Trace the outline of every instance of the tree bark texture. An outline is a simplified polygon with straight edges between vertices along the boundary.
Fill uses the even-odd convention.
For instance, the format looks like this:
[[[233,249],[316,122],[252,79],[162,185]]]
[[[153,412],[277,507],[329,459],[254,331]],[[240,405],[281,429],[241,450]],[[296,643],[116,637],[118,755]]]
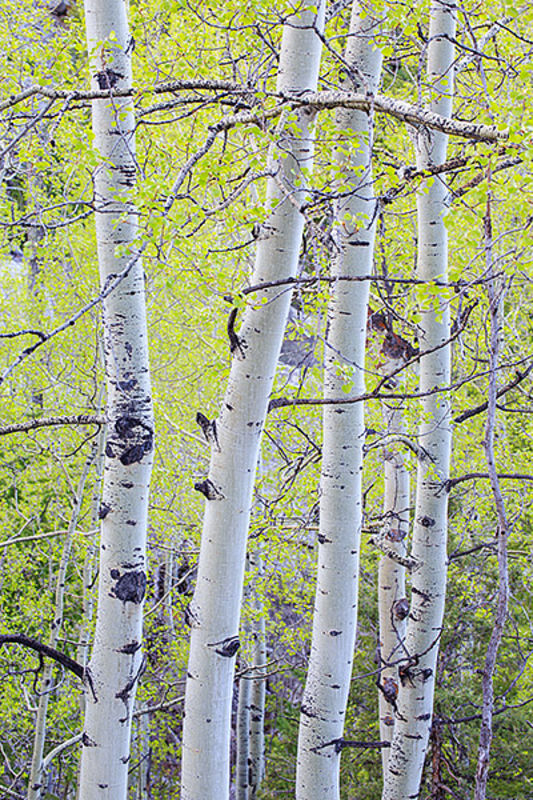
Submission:
[[[323,415],[323,441],[320,492],[320,519],[317,579],[310,658],[300,720],[296,788],[297,800],[333,800],[339,797],[340,747],[336,746],[342,736],[351,675],[356,630],[362,487],[362,455],[364,439],[363,403],[344,407],[325,405]],[[342,177],[336,209],[336,241],[338,250],[332,266],[332,275],[368,275],[372,269],[377,211],[371,172],[371,113],[342,109],[337,116],[338,132],[343,144],[337,150],[337,161]],[[326,398],[337,397],[349,388],[350,394],[364,393],[364,369],[369,283],[333,282],[328,312],[328,331],[325,356],[324,394]],[[382,58],[373,38],[379,24],[370,16],[359,18],[359,5],[354,3],[345,61],[351,66],[350,83],[371,96],[377,92]]]
[[[208,479],[195,486],[207,496],[195,593],[190,608],[192,627],[185,704],[182,771],[182,800],[226,800],[229,790],[229,753],[231,707],[235,655],[239,644],[238,635],[248,527],[260,441],[290,303],[290,292],[268,287],[256,294],[246,309],[240,331],[235,331],[235,312],[231,315],[228,329],[232,359],[229,381],[217,423]],[[269,160],[275,175],[267,183],[268,217],[261,230],[252,281],[255,285],[296,275],[304,219],[298,208],[304,200],[308,176],[313,162],[313,111],[302,109],[284,117],[279,127],[278,141],[272,145]],[[286,22],[282,38],[277,91],[292,92],[316,91],[322,43],[316,31],[323,28],[324,3],[304,3]]]
[[[146,584],[146,532],[153,445],[153,419],[148,357],[143,267],[136,250],[137,222],[133,199],[136,172],[133,105],[131,99],[113,97],[113,90],[131,88],[131,42],[125,4],[122,0],[86,0],[85,15],[93,89],[108,90],[109,98],[93,100],[92,109],[94,144],[99,160],[94,177],[97,245],[101,287],[123,275],[116,288],[104,299],[104,348],[107,389],[107,428],[102,499],[99,515],[102,521],[96,627],[91,659],[88,666],[95,692],[87,691],[87,706],[81,763],[79,800],[122,800],[126,797],[130,753],[131,719],[137,683],[144,665],[141,649],[143,604]]]
[[[381,666],[379,700],[380,738],[382,742],[391,742],[394,726],[394,705],[399,687],[396,663],[404,654],[403,647],[408,609],[408,603],[405,593],[405,567],[386,554],[380,558],[378,574],[379,648],[379,657]],[[402,454],[392,446],[383,449],[384,472],[384,531],[388,546],[401,557],[406,557],[406,539],[409,533],[410,515],[410,487],[409,474]],[[402,405],[400,400],[396,408],[390,405],[384,406],[383,412],[387,434],[403,433],[402,415]],[[387,769],[390,750],[385,746],[381,749],[383,772]]]
[[[418,796],[432,719],[436,665],[445,604],[447,545],[447,493],[443,488],[448,477],[451,445],[451,419],[448,399],[443,392],[427,396],[422,400],[418,442],[428,455],[419,457],[412,554],[419,568],[413,571],[410,609],[406,631],[404,660],[399,668],[399,692],[394,732],[388,766],[384,781],[383,800],[407,800]],[[425,281],[447,280],[447,236],[444,219],[447,208],[448,191],[443,175],[422,183],[417,196],[418,222],[418,250],[417,277]],[[446,117],[451,116],[453,100],[453,71],[456,6],[453,0],[433,0],[430,7],[427,78],[431,111]],[[429,392],[436,387],[450,385],[450,344],[444,345],[450,334],[449,304],[437,294],[421,299],[420,350],[435,350],[420,359],[420,392]],[[417,169],[422,169],[444,163],[446,157],[447,135],[441,132],[420,130],[416,134]]]

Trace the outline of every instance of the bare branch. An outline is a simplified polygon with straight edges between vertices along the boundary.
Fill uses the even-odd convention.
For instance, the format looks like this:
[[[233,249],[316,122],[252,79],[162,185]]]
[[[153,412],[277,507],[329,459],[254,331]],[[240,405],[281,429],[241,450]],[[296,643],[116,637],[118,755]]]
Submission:
[[[20,423],[0,427],[0,436],[9,435],[15,433],[24,432],[45,427],[69,425],[95,425],[100,426],[105,424],[105,418],[93,415],[82,414],[70,416],[58,417],[39,418]]]

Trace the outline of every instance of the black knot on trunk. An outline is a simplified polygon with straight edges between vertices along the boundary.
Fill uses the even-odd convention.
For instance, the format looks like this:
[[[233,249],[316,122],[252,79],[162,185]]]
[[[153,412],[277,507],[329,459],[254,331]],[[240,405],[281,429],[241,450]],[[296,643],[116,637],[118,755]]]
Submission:
[[[95,77],[101,90],[112,89],[124,75],[110,68],[105,68],[97,73],[96,73]]]
[[[142,570],[136,570],[125,572],[122,576],[118,569],[111,570],[111,577],[117,581],[111,590],[111,594],[123,602],[132,602],[136,604],[141,603],[144,598],[146,589],[146,573]]]
[[[236,654],[240,647],[240,641],[238,636],[232,636],[220,641],[207,645],[214,648],[216,653],[224,657],[232,657]]]

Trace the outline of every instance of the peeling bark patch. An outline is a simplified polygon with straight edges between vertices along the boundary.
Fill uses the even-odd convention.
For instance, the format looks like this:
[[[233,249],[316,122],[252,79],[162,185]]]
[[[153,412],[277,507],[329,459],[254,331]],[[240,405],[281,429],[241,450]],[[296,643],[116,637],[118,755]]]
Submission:
[[[111,570],[111,577],[116,580],[114,587],[112,587],[111,592],[115,597],[125,603],[130,602],[137,604],[141,603],[144,598],[146,589],[146,574],[142,570],[126,572],[121,577],[118,570]]]

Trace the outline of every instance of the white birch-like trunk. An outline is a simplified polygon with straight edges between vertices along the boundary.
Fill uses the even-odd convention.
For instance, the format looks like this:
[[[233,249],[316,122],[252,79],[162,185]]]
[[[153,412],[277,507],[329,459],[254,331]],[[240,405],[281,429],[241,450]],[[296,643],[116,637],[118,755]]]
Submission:
[[[240,332],[231,336],[233,356],[229,381],[217,426],[218,444],[213,446],[208,480],[197,486],[207,497],[195,594],[189,611],[192,625],[183,733],[182,800],[226,800],[229,789],[229,751],[232,689],[245,563],[247,534],[260,441],[290,303],[290,291],[266,289],[256,294],[246,310]],[[294,113],[298,125],[280,126],[279,139],[271,148],[270,165],[276,169],[276,176],[267,182],[267,203],[270,213],[261,233],[252,280],[254,284],[290,278],[296,274],[304,219],[297,207],[304,201],[307,179],[313,160],[312,115],[307,110]],[[315,30],[323,28],[325,0],[317,4],[305,2],[288,20],[283,32],[277,89],[281,92],[316,90],[322,43]]]
[[[256,800],[265,773],[265,741],[264,734],[266,683],[266,678],[265,674],[267,661],[266,642],[266,629],[264,605],[255,588],[253,602],[255,611],[252,621],[251,633],[253,642],[252,665],[254,677],[251,681],[250,712],[249,774],[249,800]],[[260,551],[255,551],[251,560],[256,569],[258,577],[263,575],[262,558]]]
[[[447,393],[435,393],[423,398],[418,442],[430,456],[419,460],[412,554],[419,567],[412,575],[411,602],[405,642],[407,660],[400,666],[401,683],[394,732],[382,800],[405,800],[418,796],[432,719],[436,666],[445,602],[447,551],[447,493],[444,486],[448,478],[451,444],[451,422]],[[447,281],[447,237],[444,219],[447,208],[448,191],[444,178],[440,176],[433,181],[423,182],[417,196],[418,220],[418,278],[428,283],[437,279]],[[427,77],[431,96],[430,109],[446,117],[451,116],[453,100],[453,70],[456,6],[453,0],[433,0],[430,9]],[[448,304],[437,296],[423,302],[419,332],[421,351],[438,348],[420,359],[420,391],[424,393],[449,386],[450,377],[450,344],[445,344],[450,334],[450,318]],[[447,136],[439,132],[418,131],[417,140],[417,168],[421,169],[444,163],[446,156]]]
[[[235,785],[235,796],[236,800],[249,800],[249,768],[250,746],[250,719],[251,685],[248,672],[240,678],[239,683],[237,718],[237,728],[236,732],[237,746]]]
[[[405,566],[387,555],[383,555],[380,560],[378,571],[379,651],[382,666],[380,680],[382,688],[379,692],[380,741],[391,743],[394,726],[394,714],[393,705],[387,698],[387,693],[394,693],[398,686],[398,670],[394,663],[404,655],[403,645],[408,609],[408,604],[405,594]],[[410,480],[402,454],[393,446],[384,450],[384,504],[383,509],[387,547],[401,557],[406,556],[406,539],[409,529]],[[385,406],[383,410],[387,434],[403,434],[402,409],[401,404],[396,407]],[[390,749],[384,746],[381,750],[383,773],[387,768]]]
[[[107,390],[107,434],[100,516],[102,520],[96,628],[86,692],[87,706],[81,763],[79,800],[122,800],[126,797],[130,754],[131,720],[137,682],[144,664],[141,650],[143,605],[146,583],[146,532],[153,445],[153,421],[147,345],[144,279],[141,259],[135,255],[137,220],[132,200],[136,173],[133,108],[131,98],[113,98],[111,88],[123,89],[131,87],[131,41],[126,13],[128,5],[122,0],[86,0],[85,13],[93,89],[111,89],[110,98],[92,101],[94,145],[101,160],[94,175],[97,243],[101,285],[103,289],[122,272],[126,274],[104,301],[104,347]]]
[[[297,800],[333,800],[339,797],[339,773],[341,744],[352,666],[356,630],[362,487],[362,451],[364,440],[364,413],[362,404],[324,407],[318,569],[310,660],[300,719],[296,787]],[[336,204],[336,239],[339,252],[332,265],[332,275],[370,275],[372,270],[376,216],[376,200],[373,195],[371,164],[372,119],[366,112],[343,110],[337,116],[338,134],[344,141],[337,154],[343,185],[343,197]],[[326,345],[324,394],[326,398],[339,397],[348,387],[352,395],[363,394],[368,297],[368,282],[333,282],[328,314],[329,328]],[[346,58],[353,71],[349,87],[376,94],[382,60],[374,38],[380,24],[370,16],[360,16],[359,4],[354,2]],[[349,193],[345,191],[347,183],[354,189]],[[347,157],[345,148],[355,147]]]

